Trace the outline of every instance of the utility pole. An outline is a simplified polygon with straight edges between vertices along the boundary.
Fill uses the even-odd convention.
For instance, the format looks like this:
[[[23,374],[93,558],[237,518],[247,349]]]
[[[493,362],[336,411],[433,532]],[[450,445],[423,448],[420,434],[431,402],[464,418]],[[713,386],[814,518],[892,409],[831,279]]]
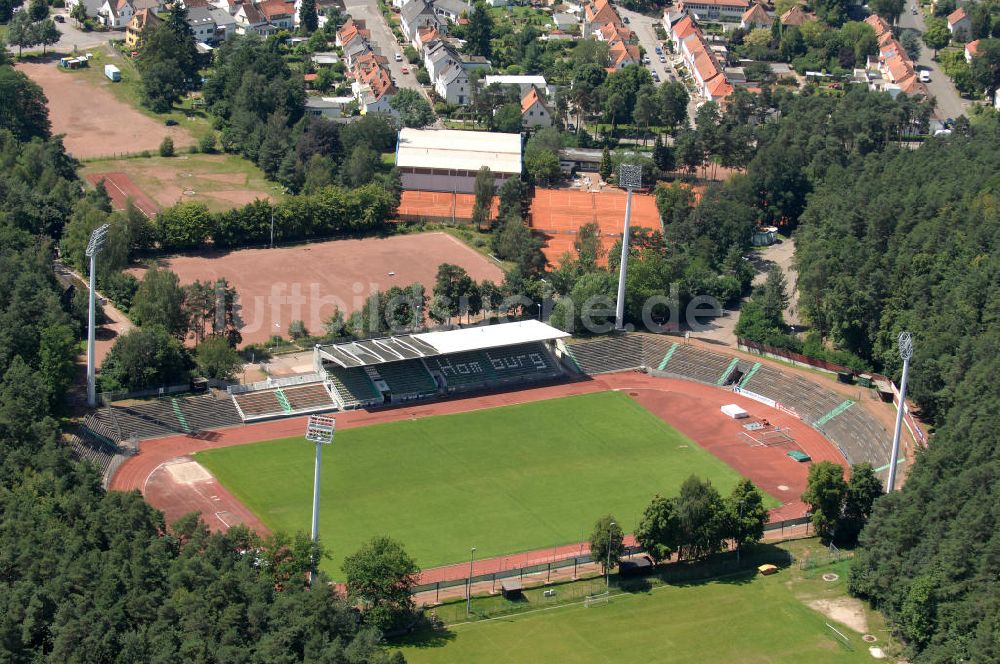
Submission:
[[[467,589],[467,617],[471,615],[471,592],[473,572],[475,553],[477,549],[474,545],[472,548],[471,546],[470,568]]]
[[[630,216],[631,201],[633,189],[641,186],[642,165],[622,164],[619,170],[619,186],[627,188],[627,195],[620,264],[620,270],[616,308],[616,320],[615,329],[619,331],[625,330],[623,322],[626,278],[629,252]]]
[[[87,363],[87,402],[90,407],[96,407],[95,347],[96,327],[96,256],[103,247],[109,227],[107,223],[95,229],[91,234],[85,252],[89,260],[89,303],[88,326]]]
[[[319,512],[320,502],[320,477],[322,453],[323,446],[332,444],[334,436],[336,423],[335,418],[317,415],[312,415],[308,417],[305,439],[315,443],[315,458],[313,504],[312,513],[311,538],[314,545],[318,542]],[[314,556],[311,562],[310,587],[312,587],[318,572],[316,560]]]
[[[898,343],[899,354],[903,360],[903,364],[898,407],[891,454],[888,481],[886,492],[889,493],[895,490],[895,480],[901,433],[902,423],[905,410],[905,402],[910,360],[913,351],[912,338],[910,332],[904,331],[899,334]]]

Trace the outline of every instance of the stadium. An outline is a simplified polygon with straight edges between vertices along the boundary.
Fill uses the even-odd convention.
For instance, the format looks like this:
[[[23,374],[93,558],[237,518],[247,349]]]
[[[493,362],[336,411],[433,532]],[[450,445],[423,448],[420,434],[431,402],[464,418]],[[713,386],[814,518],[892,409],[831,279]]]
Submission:
[[[323,468],[337,488],[324,489],[326,531],[338,556],[385,525],[392,532],[414,532],[410,544],[425,569],[421,583],[440,583],[467,576],[456,564],[462,557],[460,542],[479,541],[481,555],[503,560],[501,567],[532,561],[532,552],[563,549],[567,558],[578,554],[596,506],[580,495],[579,482],[590,482],[616,496],[607,503],[624,513],[638,512],[651,493],[675,489],[689,472],[709,477],[725,488],[741,476],[750,478],[767,496],[772,529],[805,524],[806,506],[799,500],[811,461],[870,462],[884,479],[891,440],[873,397],[858,389],[762,358],[716,351],[680,337],[635,333],[581,340],[534,319],[507,323],[315,346],[312,372],[195,395],[110,403],[89,415],[74,441],[81,454],[101,464],[110,489],[138,489],[171,519],[200,510],[210,528],[223,529],[241,522],[264,531],[303,528],[308,519],[311,452],[301,443],[307,414],[333,413],[337,420],[337,441]],[[404,520],[388,518],[401,501],[413,507]],[[733,420],[724,408],[734,407],[750,417]],[[539,508],[554,512],[551,519],[538,517]],[[414,486],[411,492],[391,490],[391,486]]]

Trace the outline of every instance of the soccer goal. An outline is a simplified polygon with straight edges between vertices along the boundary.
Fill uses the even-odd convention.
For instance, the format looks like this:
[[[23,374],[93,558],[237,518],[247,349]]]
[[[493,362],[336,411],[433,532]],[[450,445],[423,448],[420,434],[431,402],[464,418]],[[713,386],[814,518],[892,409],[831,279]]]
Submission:
[[[607,604],[610,600],[610,595],[609,591],[604,591],[606,592],[586,596],[584,603],[585,607],[588,608],[598,604]]]
[[[762,428],[744,431],[739,434],[749,445],[756,447],[771,447],[790,446],[796,443],[789,427],[775,427]]]

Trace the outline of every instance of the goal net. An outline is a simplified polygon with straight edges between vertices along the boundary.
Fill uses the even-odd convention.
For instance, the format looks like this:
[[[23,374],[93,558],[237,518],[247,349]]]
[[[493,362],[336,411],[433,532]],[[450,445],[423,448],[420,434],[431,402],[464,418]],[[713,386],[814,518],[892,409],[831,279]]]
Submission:
[[[610,598],[610,593],[606,590],[605,592],[586,596],[584,603],[585,607],[588,608],[598,604],[605,604],[609,602]]]
[[[775,427],[746,431],[741,432],[740,435],[749,445],[757,447],[766,447],[791,446],[796,442],[789,428],[783,428],[775,426]]]

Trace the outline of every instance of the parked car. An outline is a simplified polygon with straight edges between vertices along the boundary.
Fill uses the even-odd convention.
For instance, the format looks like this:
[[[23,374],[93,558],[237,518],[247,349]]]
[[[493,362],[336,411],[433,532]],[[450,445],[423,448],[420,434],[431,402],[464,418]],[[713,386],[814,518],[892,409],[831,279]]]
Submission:
[[[567,123],[566,127],[567,131],[571,131],[572,132],[576,130],[576,127],[574,123]]]
[[[396,52],[394,57],[396,62],[401,62],[402,60],[403,59],[401,54]]]
[[[404,74],[408,74],[409,72],[409,70],[407,66],[403,66],[400,71]]]
[[[171,119],[167,119],[164,124],[167,126],[177,126],[178,124],[177,120]]]
[[[926,70],[921,70],[919,74],[920,81],[924,83],[930,82],[931,78],[930,77],[930,71]]]
[[[622,22],[627,25],[627,24],[631,23],[630,22],[627,16],[626,17],[622,17]]]
[[[55,22],[59,23],[63,23],[65,22],[65,18],[61,15],[55,15],[53,19]]]

